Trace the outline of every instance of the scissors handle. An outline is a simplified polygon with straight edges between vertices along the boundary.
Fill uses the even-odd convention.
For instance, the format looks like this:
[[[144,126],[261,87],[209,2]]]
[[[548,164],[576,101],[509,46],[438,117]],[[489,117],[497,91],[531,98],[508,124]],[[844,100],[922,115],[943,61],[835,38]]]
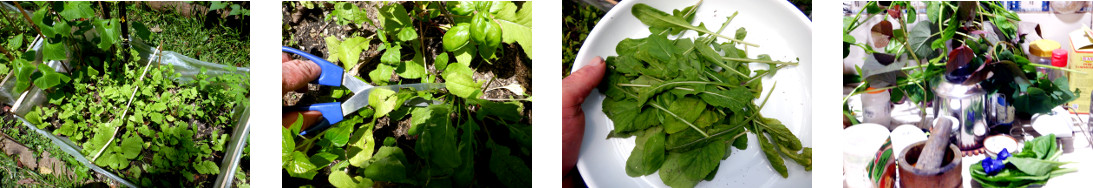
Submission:
[[[321,103],[302,106],[293,106],[283,107],[283,111],[319,111],[322,115],[322,120],[308,129],[300,132],[300,136],[307,136],[310,134],[314,134],[319,133],[327,129],[332,125],[342,121],[344,117],[342,111],[340,103],[336,102],[331,102],[329,103]]]
[[[316,64],[320,67],[321,71],[320,75],[317,81],[318,84],[326,86],[341,86],[344,72],[344,69],[339,66],[329,62],[322,58],[300,50],[290,47],[286,46],[282,46],[282,51],[291,53],[299,55],[306,58],[310,60]]]

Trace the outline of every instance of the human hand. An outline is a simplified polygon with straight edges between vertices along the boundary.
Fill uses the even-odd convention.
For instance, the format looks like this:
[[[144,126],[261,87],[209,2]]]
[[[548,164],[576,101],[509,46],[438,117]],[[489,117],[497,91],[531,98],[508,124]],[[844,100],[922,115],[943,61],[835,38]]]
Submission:
[[[585,116],[581,106],[590,91],[597,86],[602,79],[606,66],[602,58],[597,57],[587,65],[563,79],[562,84],[563,89],[562,98],[563,102],[562,112],[563,134],[563,178],[569,173],[575,165],[578,157],[585,128]]]
[[[318,78],[321,71],[321,68],[316,64],[310,61],[302,60],[292,60],[287,53],[282,53],[282,96],[288,92],[306,89],[307,83]],[[306,129],[306,127],[316,123],[321,117],[321,113],[318,111],[307,111],[303,112],[296,111],[292,112],[283,112],[282,121],[283,127],[288,128],[295,122],[301,113],[303,116],[303,126],[301,130]]]

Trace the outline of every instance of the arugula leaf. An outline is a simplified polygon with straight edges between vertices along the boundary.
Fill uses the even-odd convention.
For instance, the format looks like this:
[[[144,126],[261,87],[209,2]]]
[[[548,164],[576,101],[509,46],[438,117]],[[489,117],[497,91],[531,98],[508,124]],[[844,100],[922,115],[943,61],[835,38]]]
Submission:
[[[328,176],[328,180],[334,187],[341,188],[345,188],[368,187],[372,187],[373,182],[369,179],[359,176],[351,176],[347,173],[343,171],[332,171],[329,177]]]
[[[628,176],[635,177],[648,175],[653,173],[660,169],[665,159],[665,133],[660,129],[654,128],[645,130],[638,136],[635,147],[626,163],[626,170]]]
[[[361,52],[368,49],[369,40],[363,37],[356,37],[348,38],[343,41],[339,41],[335,36],[330,36],[325,38],[328,50],[329,57],[331,57],[331,60],[336,62],[339,61],[343,63],[343,67],[348,70],[356,66],[359,60]]]
[[[442,74],[443,78],[446,80],[445,84],[448,91],[457,96],[464,98],[477,99],[481,93],[481,87],[479,83],[473,79],[474,70],[462,64],[453,64],[447,66],[445,70]]]

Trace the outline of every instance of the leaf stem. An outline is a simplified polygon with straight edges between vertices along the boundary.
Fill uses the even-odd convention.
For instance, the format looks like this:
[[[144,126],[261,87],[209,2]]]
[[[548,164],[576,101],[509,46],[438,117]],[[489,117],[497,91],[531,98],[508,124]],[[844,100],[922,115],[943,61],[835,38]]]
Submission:
[[[727,57],[723,57],[724,60],[742,61],[745,62],[766,63],[774,64],[791,65],[795,65],[800,64],[797,62],[787,62],[771,60],[752,59],[746,58],[739,58]]]

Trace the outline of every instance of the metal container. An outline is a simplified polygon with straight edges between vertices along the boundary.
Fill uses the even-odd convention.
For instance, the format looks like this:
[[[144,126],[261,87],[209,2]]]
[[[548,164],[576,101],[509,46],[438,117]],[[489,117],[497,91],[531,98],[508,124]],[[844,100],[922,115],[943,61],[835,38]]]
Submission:
[[[954,122],[953,126],[952,143],[956,145],[963,151],[978,149],[982,147],[982,141],[989,131],[986,120],[986,93],[979,84],[971,84],[953,83],[943,78],[939,77],[933,84],[933,89],[936,95],[934,103],[934,110],[936,117],[951,116],[956,118],[959,122]]]

